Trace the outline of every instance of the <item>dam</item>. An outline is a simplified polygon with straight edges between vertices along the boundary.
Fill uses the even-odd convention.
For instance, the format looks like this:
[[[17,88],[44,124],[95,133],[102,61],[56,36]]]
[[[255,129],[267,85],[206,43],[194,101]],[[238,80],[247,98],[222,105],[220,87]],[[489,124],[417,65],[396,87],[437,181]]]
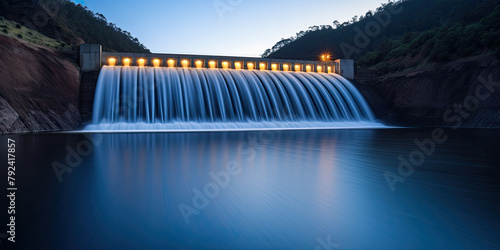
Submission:
[[[85,129],[92,130],[130,130],[134,131],[171,130],[253,129],[322,128],[381,126],[375,120],[373,113],[362,95],[347,78],[352,78],[353,69],[347,70],[345,61],[326,62],[214,56],[160,54],[136,54],[98,51],[95,47],[89,46],[82,56],[82,71],[89,70],[99,73],[94,90],[90,123]]]

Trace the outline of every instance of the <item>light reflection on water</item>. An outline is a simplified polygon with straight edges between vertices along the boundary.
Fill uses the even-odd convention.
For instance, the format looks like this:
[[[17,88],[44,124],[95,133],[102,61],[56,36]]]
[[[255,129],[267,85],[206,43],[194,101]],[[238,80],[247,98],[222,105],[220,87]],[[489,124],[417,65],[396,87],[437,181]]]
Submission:
[[[19,136],[19,142],[27,153],[37,145],[52,144],[51,151],[33,155],[29,161],[37,162],[39,168],[25,166],[24,179],[25,199],[20,206],[29,222],[21,223],[19,232],[34,235],[29,241],[53,248],[228,248],[284,248],[313,249],[320,245],[317,239],[331,236],[331,241],[341,248],[481,248],[499,246],[497,236],[500,231],[500,186],[499,173],[500,157],[494,147],[500,136],[500,132],[468,130],[450,134],[450,140],[437,148],[435,153],[404,182],[397,185],[395,194],[391,192],[383,176],[384,171],[397,171],[398,155],[407,155],[416,148],[412,141],[416,138],[424,138],[430,134],[430,130],[348,130],[196,133],[96,134],[91,136],[102,140],[74,171],[64,175],[64,182],[59,184],[49,164],[55,160],[64,161],[66,146],[74,147],[84,136],[79,134],[69,135],[33,135]],[[242,168],[240,173],[230,176],[229,183],[218,191],[198,213],[190,215],[188,225],[179,208],[180,203],[195,209],[193,189],[203,190],[208,183],[215,182],[209,174],[224,171],[231,162]]]

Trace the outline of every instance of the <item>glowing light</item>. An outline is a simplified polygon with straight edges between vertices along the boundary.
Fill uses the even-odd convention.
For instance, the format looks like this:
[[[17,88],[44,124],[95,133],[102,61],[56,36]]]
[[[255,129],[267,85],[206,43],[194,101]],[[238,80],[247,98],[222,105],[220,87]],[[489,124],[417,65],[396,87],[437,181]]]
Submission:
[[[186,68],[190,65],[189,64],[188,60],[182,60],[181,63],[182,67]]]
[[[203,62],[201,60],[197,60],[195,63],[195,65],[197,69],[201,69],[203,66]]]
[[[301,69],[300,65],[295,65],[295,71],[297,72],[301,71]]]
[[[308,65],[306,67],[306,72],[311,72],[311,67],[312,66]]]
[[[215,69],[216,68],[216,64],[215,61],[210,61],[209,64],[209,68],[211,69]]]
[[[328,73],[332,73],[332,67],[330,66],[329,65],[327,69]]]
[[[260,70],[266,70],[266,65],[264,63],[260,63],[259,66]]]
[[[146,60],[142,58],[137,61],[139,67],[144,67],[145,65]]]
[[[115,66],[116,64],[116,58],[109,58],[108,61],[108,65],[111,66]]]
[[[222,68],[224,69],[228,69],[229,67],[229,66],[228,62],[224,61],[223,63],[222,61]]]
[[[156,67],[160,67],[161,62],[160,59],[154,59],[153,62],[153,66]]]
[[[317,72],[323,72],[323,70],[322,66],[317,66]]]
[[[241,70],[241,63],[240,62],[236,62],[235,65],[235,69],[240,70]]]
[[[172,67],[171,68],[175,67],[175,60],[171,59],[170,58],[167,62],[168,67]]]
[[[330,61],[331,57],[331,55],[329,54],[322,54],[320,57],[320,61]]]
[[[131,60],[130,58],[127,58],[123,59],[123,66],[130,66]]]
[[[254,68],[254,64],[252,63],[247,63],[247,69],[249,70],[253,70]]]
[[[277,71],[278,69],[278,65],[276,64],[272,64],[271,67],[272,71]]]
[[[288,64],[284,64],[283,67],[283,71],[289,71],[289,65]]]

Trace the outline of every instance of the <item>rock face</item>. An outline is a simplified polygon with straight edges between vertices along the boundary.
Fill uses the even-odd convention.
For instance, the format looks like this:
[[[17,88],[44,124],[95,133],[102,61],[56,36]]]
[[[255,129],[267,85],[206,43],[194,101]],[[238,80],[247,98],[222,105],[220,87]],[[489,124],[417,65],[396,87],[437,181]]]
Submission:
[[[70,130],[79,129],[81,122],[81,116],[78,109],[79,93],[79,72],[77,67],[56,52],[47,48],[34,45],[0,35],[0,133],[7,133],[38,132],[47,131]]]
[[[410,71],[376,78],[370,77],[357,80],[365,86],[360,88],[372,105],[377,116],[381,120],[385,121],[389,124],[405,126],[443,126],[489,128],[500,128],[500,66],[497,58],[493,56],[481,56],[457,61],[436,67]],[[377,108],[381,102],[385,102],[389,108]]]

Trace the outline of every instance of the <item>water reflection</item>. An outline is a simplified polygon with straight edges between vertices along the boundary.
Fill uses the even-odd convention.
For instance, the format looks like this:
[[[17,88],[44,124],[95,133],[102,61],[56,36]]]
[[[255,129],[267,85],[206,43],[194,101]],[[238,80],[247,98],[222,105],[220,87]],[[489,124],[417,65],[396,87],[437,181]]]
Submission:
[[[32,217],[30,228],[42,228],[45,223],[50,223],[54,228],[38,233],[33,242],[46,242],[52,248],[165,248],[215,248],[236,249],[287,248],[312,249],[320,245],[317,237],[331,236],[331,241],[341,248],[413,248],[446,247],[452,248],[491,247],[498,243],[496,236],[499,231],[499,157],[491,146],[500,138],[498,133],[481,133],[470,131],[457,133],[418,169],[412,177],[398,187],[397,192],[391,192],[382,174],[398,167],[397,156],[407,154],[414,149],[413,139],[424,137],[429,131],[409,130],[334,130],[330,131],[298,131],[202,133],[93,134],[94,139],[101,142],[95,145],[93,153],[60,184],[53,184],[52,179],[34,181],[27,189],[26,196],[35,197],[24,204],[25,208],[38,204],[32,212],[45,218]],[[465,146],[472,141],[481,141],[473,151]],[[56,139],[45,137],[25,139],[44,142]],[[66,147],[55,143],[53,152]],[[48,191],[41,194],[37,191],[40,187]]]

